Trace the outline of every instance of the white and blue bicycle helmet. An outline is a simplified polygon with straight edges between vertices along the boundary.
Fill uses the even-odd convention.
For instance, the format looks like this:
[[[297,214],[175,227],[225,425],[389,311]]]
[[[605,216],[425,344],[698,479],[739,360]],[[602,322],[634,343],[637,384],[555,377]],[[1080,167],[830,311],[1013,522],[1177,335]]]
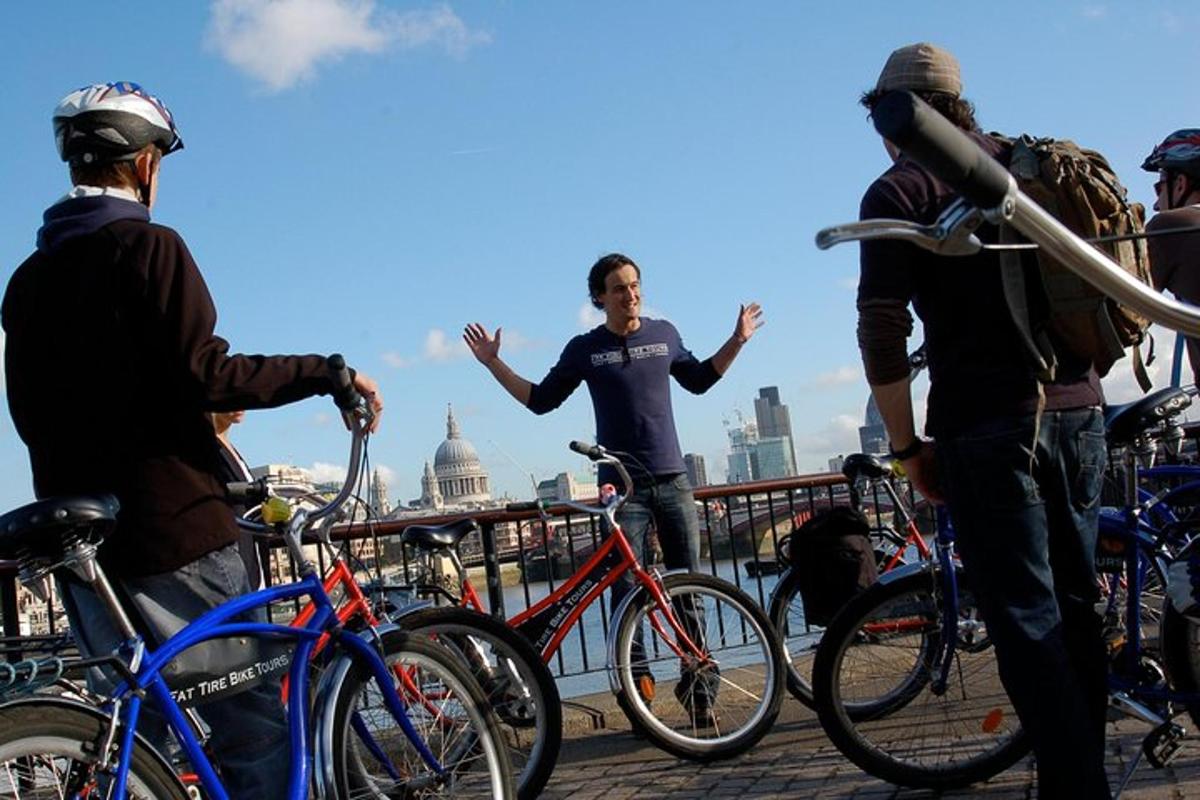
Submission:
[[[61,100],[55,110],[53,120],[57,148],[61,159],[74,166],[130,160],[148,144],[155,144],[164,156],[184,147],[170,111],[160,100],[132,81],[86,86],[71,93]]]

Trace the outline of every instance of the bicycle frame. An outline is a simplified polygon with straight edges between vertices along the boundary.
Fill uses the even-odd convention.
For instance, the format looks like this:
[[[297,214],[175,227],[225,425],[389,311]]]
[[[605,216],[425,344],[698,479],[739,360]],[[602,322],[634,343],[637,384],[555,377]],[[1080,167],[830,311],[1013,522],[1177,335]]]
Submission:
[[[508,624],[532,641],[544,662],[549,663],[567,635],[589,606],[627,571],[632,571],[637,582],[650,595],[675,637],[668,637],[662,621],[655,613],[650,616],[651,624],[675,654],[682,659],[697,659],[705,663],[710,657],[690,638],[675,613],[656,576],[642,566],[619,525],[611,520],[610,534],[588,560],[560,586],[533,606],[507,620]],[[463,575],[461,604],[482,612],[482,604],[470,581]]]
[[[439,775],[445,771],[411,724],[400,696],[393,689],[392,674],[368,641],[341,628],[337,614],[319,578],[310,574],[295,584],[268,588],[234,599],[208,612],[167,640],[159,649],[150,651],[139,638],[125,643],[136,670],[133,684],[120,683],[114,693],[110,705],[115,725],[121,725],[121,754],[117,770],[115,800],[123,800],[136,727],[144,692],[153,698],[182,745],[207,794],[214,800],[228,800],[228,796],[193,729],[159,671],[182,651],[202,642],[228,636],[261,636],[299,640],[288,673],[288,728],[292,753],[287,800],[303,800],[307,797],[310,768],[308,686],[308,663],[320,638],[331,636],[353,656],[368,664],[388,708],[425,763]],[[288,626],[265,623],[230,621],[234,617],[276,601],[298,598],[309,597],[313,610],[305,624]]]

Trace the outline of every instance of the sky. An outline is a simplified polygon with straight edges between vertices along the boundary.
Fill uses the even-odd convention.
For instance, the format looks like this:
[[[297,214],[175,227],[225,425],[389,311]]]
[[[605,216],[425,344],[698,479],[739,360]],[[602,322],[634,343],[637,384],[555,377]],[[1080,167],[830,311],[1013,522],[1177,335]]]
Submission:
[[[767,321],[720,383],[702,397],[672,390],[682,448],[705,455],[711,478],[724,475],[726,423],[752,414],[758,387],[776,385],[790,410],[800,471],[824,471],[829,456],[856,451],[868,392],[854,339],[857,247],[818,252],[812,241],[818,228],[856,218],[861,192],[889,163],[856,98],[873,84],[890,50],[925,39],[958,55],[968,96],[984,129],[1073,139],[1106,155],[1136,200],[1151,205],[1153,176],[1138,169],[1152,146],[1176,128],[1200,126],[1200,84],[1193,73],[1200,9],[1195,0],[976,3],[888,2],[402,2],[398,0],[220,0],[184,3],[80,2],[9,4],[0,34],[0,62],[10,76],[0,110],[0,281],[31,252],[42,211],[71,187],[53,146],[50,116],[59,98],[85,84],[133,79],[164,100],[174,114],[187,147],[164,162],[154,220],[179,230],[199,265],[219,311],[218,332],[240,353],[338,352],[381,384],[387,407],[371,460],[388,477],[393,502],[419,497],[422,469],[444,437],[449,404],[500,493],[529,498],[530,480],[585,468],[565,442],[592,437],[595,423],[585,388],[550,415],[536,417],[510,399],[460,343],[467,322],[504,327],[502,356],[517,372],[537,382],[570,337],[599,323],[586,300],[586,272],[597,256],[622,251],[642,265],[646,314],[671,319],[699,358],[710,356],[732,332],[740,302],[760,301]],[[344,466],[349,441],[328,399],[316,398],[286,408],[252,412],[231,435],[250,463],[290,463],[333,478]],[[6,414],[0,414],[0,508],[33,499],[26,453]],[[1126,361],[1105,381],[1110,401],[1133,399],[1133,384]],[[1161,385],[1170,369],[1166,354],[1151,368]],[[1159,332],[1159,351],[1168,354],[1173,334]]]

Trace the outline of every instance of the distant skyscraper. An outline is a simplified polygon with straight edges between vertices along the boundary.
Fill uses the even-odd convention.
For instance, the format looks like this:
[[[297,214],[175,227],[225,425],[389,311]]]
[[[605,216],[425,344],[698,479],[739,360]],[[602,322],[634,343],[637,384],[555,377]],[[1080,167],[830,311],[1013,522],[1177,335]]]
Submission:
[[[828,471],[831,473],[841,473],[845,462],[845,458],[843,455],[839,455],[828,459]]]
[[[788,406],[781,402],[778,387],[768,386],[759,389],[759,395],[754,402],[758,432],[761,442],[778,438],[786,441],[770,445],[766,460],[771,462],[770,474],[763,474],[757,477],[764,478],[785,477],[796,474],[796,460]],[[776,450],[781,446],[786,453],[780,458],[775,457]]]
[[[755,479],[762,480],[785,478],[797,474],[792,450],[790,437],[784,436],[760,437],[753,449],[755,464]]]
[[[684,454],[684,461],[689,481],[693,487],[699,487],[708,485],[708,481],[705,460],[703,455],[692,453]]]
[[[859,428],[860,442],[863,453],[879,455],[888,453],[889,447],[886,429],[873,397],[872,395],[868,401],[865,413],[864,425]]]
[[[752,422],[744,422],[738,427],[731,427],[728,431],[731,452],[727,455],[727,483],[743,483],[757,479],[757,458],[755,450],[758,440],[757,425]]]

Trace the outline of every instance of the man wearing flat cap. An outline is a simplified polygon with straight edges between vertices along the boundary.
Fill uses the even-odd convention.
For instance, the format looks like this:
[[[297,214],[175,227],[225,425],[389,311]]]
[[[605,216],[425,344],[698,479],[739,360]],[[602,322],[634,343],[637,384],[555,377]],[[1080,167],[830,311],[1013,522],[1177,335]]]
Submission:
[[[1106,456],[1099,381],[1089,365],[1062,364],[1057,382],[1039,387],[1005,301],[998,256],[985,251],[969,257],[940,257],[901,240],[878,240],[861,243],[858,338],[867,378],[888,432],[892,452],[922,495],[949,508],[966,577],[993,642],[1001,680],[1036,753],[1040,797],[1109,798],[1103,763],[1107,699],[1106,652],[1094,604],[1098,597],[1094,561],[1100,489]],[[874,88],[860,98],[869,111],[891,90],[914,92],[1004,164],[1011,157],[1006,146],[979,133],[972,104],[963,98],[958,59],[937,45],[918,43],[892,52]],[[954,192],[887,141],[883,142],[894,164],[868,188],[861,203],[860,218],[894,218],[930,224],[955,198]],[[930,379],[924,440],[916,434],[906,349],[912,326],[910,303],[923,323]],[[986,225],[978,234],[986,241],[996,241],[997,231]]]

